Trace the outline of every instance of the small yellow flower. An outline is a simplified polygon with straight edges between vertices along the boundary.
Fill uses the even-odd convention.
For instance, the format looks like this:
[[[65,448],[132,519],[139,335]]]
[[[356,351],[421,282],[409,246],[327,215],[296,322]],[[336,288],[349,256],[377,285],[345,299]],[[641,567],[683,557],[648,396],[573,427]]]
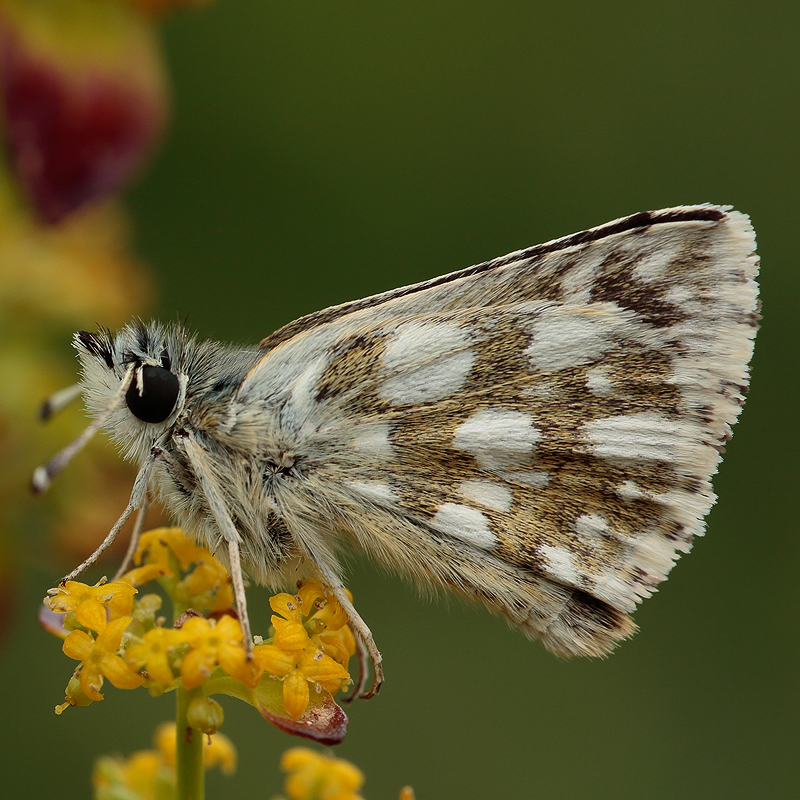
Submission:
[[[198,616],[190,618],[180,629],[182,639],[189,644],[190,650],[183,659],[181,666],[181,674],[185,687],[191,689],[197,687],[208,677],[217,665],[234,678],[250,677],[243,638],[243,634],[239,621],[230,616],[225,615],[217,621]]]
[[[174,784],[174,771],[167,768],[158,752],[153,750],[144,750],[133,753],[129,758],[124,759],[119,756],[103,756],[96,761],[92,774],[92,783],[95,790],[95,797],[116,797],[137,798],[137,800],[156,800],[164,795],[158,791],[158,780],[169,785]]]
[[[271,643],[286,650],[305,650],[312,642],[345,667],[356,648],[355,641],[347,623],[347,614],[334,597],[326,598],[326,592],[319,579],[308,579],[299,585],[297,594],[293,596],[286,593],[276,595],[270,599],[271,608],[277,613],[270,619],[275,630]],[[348,591],[347,596],[352,599]]]
[[[349,627],[346,625],[337,631],[326,631],[313,637],[312,640],[321,646],[325,653],[330,656],[346,669],[351,657],[355,652],[356,648],[356,644],[355,639]]]
[[[191,541],[180,528],[158,528],[143,534],[140,538],[134,558],[135,563],[158,564],[163,568],[165,575],[173,575],[170,563],[172,553],[177,558],[181,568],[185,570],[191,563],[200,561],[209,556],[208,551]]]
[[[308,705],[310,692],[309,683],[322,686],[332,694],[340,690],[350,676],[344,667],[311,642],[304,651],[287,651],[273,645],[263,645],[255,647],[253,655],[255,663],[268,674],[283,679],[283,700],[286,711],[294,719],[298,719],[303,713]]]
[[[296,596],[281,592],[269,599],[274,613],[271,620],[274,631],[270,644],[254,647],[254,661],[266,674],[283,679],[283,700],[286,711],[293,719],[298,719],[306,709],[310,695],[309,683],[321,686],[332,694],[340,690],[350,677],[346,667],[355,649],[355,641],[347,625],[347,615],[334,597],[326,598],[325,589],[317,579],[311,579],[300,583]]]
[[[100,692],[104,678],[108,678],[111,683],[118,688],[132,689],[142,685],[142,678],[130,669],[123,658],[118,654],[123,634],[132,617],[122,617],[108,623],[95,639],[86,632],[78,630],[72,632],[64,642],[62,649],[67,656],[81,662],[79,679],[81,688],[88,698],[95,701],[102,700],[103,696]]]
[[[182,643],[185,639],[181,632],[170,628],[155,627],[145,633],[141,643],[132,645],[126,650],[126,658],[129,665],[136,670],[144,667],[152,680],[165,684],[171,684],[175,677],[169,662],[169,657],[175,647]]]
[[[124,766],[123,774],[128,786],[141,794],[145,794],[152,786],[155,776],[162,767],[162,761],[158,753],[152,750],[134,752],[127,760]]]
[[[297,598],[300,602],[302,612],[305,617],[305,627],[312,641],[325,652],[346,668],[350,658],[354,654],[356,647],[355,639],[347,624],[348,620],[347,614],[334,597],[328,597],[325,589],[319,580],[314,578],[304,581],[298,588]],[[345,589],[346,596],[352,601],[352,594]]]
[[[196,609],[207,609],[211,611],[223,611],[232,607],[234,601],[230,577],[226,569],[221,562],[205,550],[204,555],[195,568],[182,582],[192,599],[192,607]]]
[[[143,585],[153,580],[166,574],[168,570],[163,564],[157,563],[147,563],[128,571],[118,579],[122,582],[128,583],[133,586]]]
[[[104,629],[109,615],[106,609],[113,609],[117,613],[126,608],[129,615],[133,602],[133,596],[137,591],[132,585],[122,582],[99,583],[94,586],[89,586],[77,581],[67,581],[63,587],[58,587],[55,594],[44,599],[44,604],[56,613],[75,613],[76,619],[83,627],[100,632]],[[112,616],[126,616],[127,614],[116,613]]]
[[[309,644],[310,638],[308,632],[303,624],[301,607],[297,597],[285,593],[281,593],[270,598],[270,605],[275,613],[271,618],[271,622],[275,630],[272,640],[272,644],[286,650],[302,650]]]
[[[326,628],[337,630],[347,624],[348,620],[346,612],[334,597],[328,597],[325,588],[317,578],[305,580],[298,588],[298,597],[302,600],[303,614],[315,620]],[[352,602],[352,596],[349,591],[344,591]]]
[[[297,747],[285,751],[281,759],[281,769],[289,773],[284,784],[284,789],[290,800],[364,800],[357,792],[362,786],[365,779],[363,773],[354,765],[344,759],[338,759],[326,754],[320,754],[307,748]]]

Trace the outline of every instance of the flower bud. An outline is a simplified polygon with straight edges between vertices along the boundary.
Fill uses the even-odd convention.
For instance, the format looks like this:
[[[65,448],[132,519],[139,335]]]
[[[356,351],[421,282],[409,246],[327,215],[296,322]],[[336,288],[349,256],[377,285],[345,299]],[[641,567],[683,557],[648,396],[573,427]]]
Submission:
[[[55,712],[58,716],[67,708],[71,706],[88,706],[94,701],[86,695],[80,684],[79,673],[74,673],[71,677],[65,691],[65,703],[56,706]]]
[[[191,727],[201,731],[204,735],[213,735],[224,722],[224,713],[220,704],[212,698],[197,694],[190,702],[187,712],[187,721]]]

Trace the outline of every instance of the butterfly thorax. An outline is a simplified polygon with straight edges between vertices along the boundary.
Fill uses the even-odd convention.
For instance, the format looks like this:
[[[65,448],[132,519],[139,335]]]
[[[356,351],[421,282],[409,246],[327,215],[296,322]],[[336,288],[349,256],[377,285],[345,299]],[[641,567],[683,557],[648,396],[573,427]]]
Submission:
[[[297,460],[295,454],[267,431],[277,426],[280,397],[266,399],[256,415],[258,425],[237,400],[237,392],[248,373],[264,354],[256,348],[243,348],[190,338],[181,327],[136,321],[112,336],[109,332],[76,335],[76,345],[82,362],[84,396],[88,411],[95,416],[107,407],[130,365],[134,365],[134,393],[138,371],[146,367],[166,370],[177,378],[178,393],[172,413],[158,424],[138,419],[124,403],[112,416],[105,428],[128,458],[143,466],[155,447],[161,452],[152,465],[150,489],[184,529],[224,558],[223,538],[187,453],[186,440],[201,442],[208,476],[219,486],[242,538],[242,561],[258,582],[276,583],[282,579],[285,565],[298,557],[280,517],[272,493],[277,483],[288,478]]]

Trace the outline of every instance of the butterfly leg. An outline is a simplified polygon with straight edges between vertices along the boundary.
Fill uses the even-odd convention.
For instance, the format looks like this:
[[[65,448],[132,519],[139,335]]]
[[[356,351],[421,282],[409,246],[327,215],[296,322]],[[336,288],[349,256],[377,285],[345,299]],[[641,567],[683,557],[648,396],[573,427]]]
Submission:
[[[145,501],[150,469],[156,455],[152,452],[136,477],[128,505],[103,541],[91,555],[75,569],[59,581],[61,586],[74,579],[97,561],[102,554],[114,541],[118,533],[133,511],[141,507]]]
[[[141,533],[149,506],[149,500],[146,494],[144,500],[137,514],[130,540],[129,545],[124,558],[113,579],[116,581],[127,571],[135,555]]]
[[[341,583],[332,585],[329,580],[325,580],[327,587],[333,594],[348,616],[348,621],[357,641],[361,639],[362,645],[367,651],[372,662],[373,672],[373,680],[369,689],[359,695],[361,699],[368,699],[376,695],[380,689],[384,679],[382,665],[382,657],[373,638],[371,631],[355,609],[347,595]],[[362,673],[366,675],[366,670],[362,669]]]
[[[228,553],[235,603],[244,637],[247,658],[251,660],[253,653],[253,638],[250,624],[240,557],[238,540],[228,540]]]
[[[356,610],[347,594],[341,581],[335,571],[328,566],[326,561],[318,556],[311,550],[310,555],[322,582],[334,596],[347,615],[349,625],[357,641],[361,640],[361,647],[366,649],[373,666],[373,680],[369,689],[359,695],[361,699],[369,699],[377,694],[384,680],[382,665],[382,658],[369,628]],[[360,664],[361,676],[366,674],[365,664]],[[304,542],[306,549],[310,549],[308,542]],[[360,676],[359,683],[364,680]]]
[[[350,691],[341,701],[351,703],[356,697],[360,697],[365,687],[369,669],[369,655],[365,645],[361,637],[353,635],[356,645],[356,654],[358,662],[358,679],[354,682]]]
[[[253,639],[249,620],[239,546],[240,535],[233,522],[226,506],[220,490],[206,465],[206,453],[202,446],[189,436],[183,439],[186,454],[223,538],[227,544],[230,571],[236,606],[243,632],[248,659],[252,659],[253,647]]]

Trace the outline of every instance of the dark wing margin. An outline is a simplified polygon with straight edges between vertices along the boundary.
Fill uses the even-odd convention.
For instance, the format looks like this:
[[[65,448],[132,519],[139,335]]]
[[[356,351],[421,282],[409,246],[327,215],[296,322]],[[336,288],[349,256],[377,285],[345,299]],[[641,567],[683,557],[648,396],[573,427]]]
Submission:
[[[730,208],[705,204],[696,206],[686,206],[638,213],[609,222],[602,225],[508,254],[492,260],[415,284],[399,288],[317,311],[294,320],[259,342],[259,348],[268,351],[285,341],[308,329],[331,322],[345,315],[372,307],[459,279],[472,276],[504,266],[515,261],[537,259],[545,255],[572,247],[598,241],[611,236],[638,229],[644,229],[661,224],[704,221],[722,222]]]

